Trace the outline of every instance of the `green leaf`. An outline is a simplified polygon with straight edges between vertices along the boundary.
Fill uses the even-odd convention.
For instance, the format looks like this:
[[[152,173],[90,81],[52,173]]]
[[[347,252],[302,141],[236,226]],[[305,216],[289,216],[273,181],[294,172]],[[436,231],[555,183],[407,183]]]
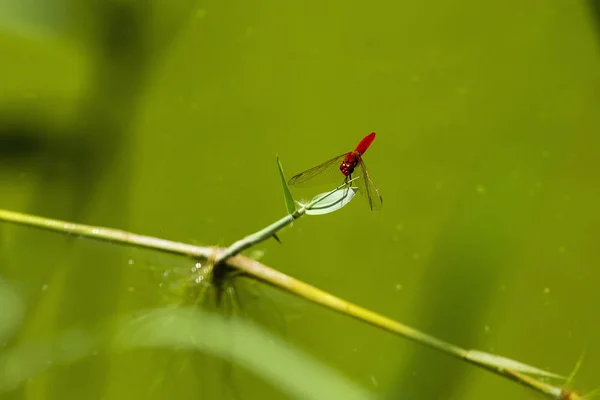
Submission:
[[[284,198],[287,210],[289,214],[292,214],[296,209],[293,197],[290,190],[285,177],[281,163],[277,155],[277,163],[279,171],[282,186],[284,194]]]
[[[352,400],[376,400],[376,396],[339,372],[318,360],[285,342],[256,325],[239,318],[228,319],[222,316],[201,311],[195,307],[176,309],[172,308],[156,309],[136,313],[136,317],[126,316],[118,326],[118,333],[113,345],[117,352],[132,351],[142,348],[173,349],[189,349],[221,358],[254,374],[286,394],[285,398],[307,398],[319,400],[339,399]]]
[[[354,197],[358,191],[358,187],[345,187],[332,192],[322,193],[314,197],[312,201],[311,200],[312,205],[306,209],[306,214],[311,215],[321,215],[330,213],[339,210],[350,202]]]

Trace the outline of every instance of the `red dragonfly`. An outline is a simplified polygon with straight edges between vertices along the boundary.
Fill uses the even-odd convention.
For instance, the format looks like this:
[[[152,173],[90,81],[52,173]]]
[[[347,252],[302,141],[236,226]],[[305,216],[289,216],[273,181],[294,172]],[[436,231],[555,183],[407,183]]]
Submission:
[[[304,186],[312,186],[320,183],[331,182],[343,177],[343,184],[355,178],[352,184],[357,186],[359,190],[365,197],[368,201],[371,210],[377,210],[381,209],[383,200],[369,175],[365,164],[362,157],[374,140],[376,135],[374,131],[361,140],[354,151],[348,152],[333,158],[319,165],[294,176],[289,180],[288,184],[299,187]]]

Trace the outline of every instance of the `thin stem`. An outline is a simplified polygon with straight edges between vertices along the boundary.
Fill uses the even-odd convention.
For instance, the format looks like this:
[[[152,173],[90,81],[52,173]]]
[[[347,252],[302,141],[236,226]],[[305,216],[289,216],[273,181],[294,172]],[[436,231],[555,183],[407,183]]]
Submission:
[[[278,231],[285,227],[304,214],[305,210],[306,209],[302,208],[295,212],[282,218],[274,223],[259,231],[247,236],[244,238],[235,242],[223,252],[219,254],[215,260],[215,265],[219,264],[231,257],[238,254],[244,250],[273,236]]]
[[[219,254],[215,260],[215,266],[221,263],[225,260],[242,252],[242,251],[270,238],[280,230],[305,214],[306,210],[310,210],[315,205],[333,194],[339,190],[349,185],[355,178],[344,183],[323,196],[318,196],[306,205],[299,208],[293,213],[286,216],[266,227],[235,242],[223,252]]]
[[[418,331],[403,324],[330,294],[324,291],[266,266],[257,261],[241,256],[237,256],[227,260],[230,266],[273,286],[330,309],[349,316],[417,342],[453,355],[464,359],[468,351]]]
[[[477,355],[486,354],[473,350],[468,350],[451,344],[364,308],[346,301],[266,266],[256,261],[238,254],[240,251],[268,237],[297,218],[303,215],[308,206],[305,206],[254,234],[233,244],[230,248],[203,247],[140,235],[120,230],[73,223],[4,210],[0,209],[0,221],[39,228],[69,235],[73,235],[120,244],[139,247],[196,258],[210,259],[214,257],[230,267],[280,289],[340,313],[460,359],[531,388],[553,399],[582,399],[577,393],[564,390],[531,377],[513,369],[487,362]],[[231,257],[227,254],[237,254]]]
[[[483,362],[476,354],[483,354],[478,351],[465,349],[419,331],[406,325],[344,300],[280,272],[265,266],[257,261],[240,256],[230,258],[228,264],[233,267],[264,282],[322,306],[371,325],[465,361],[531,388],[545,395],[550,398],[571,400],[580,399],[575,392],[570,392],[570,397],[565,397],[566,392],[562,389],[546,383],[519,372],[489,363]]]
[[[21,213],[0,209],[0,221],[2,221],[34,227],[65,234],[72,236],[79,236],[93,239],[155,250],[163,252],[187,256],[199,259],[207,259],[215,254],[215,249],[210,247],[202,247],[179,242],[175,242],[159,238],[135,234],[130,232],[109,228],[79,224]]]

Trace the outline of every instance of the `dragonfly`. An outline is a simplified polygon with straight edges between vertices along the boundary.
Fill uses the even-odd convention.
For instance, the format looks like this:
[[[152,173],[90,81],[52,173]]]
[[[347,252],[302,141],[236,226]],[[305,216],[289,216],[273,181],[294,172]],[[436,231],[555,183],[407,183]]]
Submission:
[[[364,154],[375,139],[376,133],[372,132],[366,136],[359,142],[354,151],[347,152],[331,159],[319,165],[309,169],[294,176],[289,180],[288,184],[292,186],[301,187],[312,186],[323,183],[330,183],[338,179],[343,178],[343,183],[351,182],[357,186],[359,191],[367,200],[371,210],[381,210],[383,200],[369,174],[365,163],[363,159]]]

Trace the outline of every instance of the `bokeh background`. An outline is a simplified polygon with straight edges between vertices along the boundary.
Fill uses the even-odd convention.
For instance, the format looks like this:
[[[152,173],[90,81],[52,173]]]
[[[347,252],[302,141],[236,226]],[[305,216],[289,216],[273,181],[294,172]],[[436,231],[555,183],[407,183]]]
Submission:
[[[274,157],[278,153],[288,176],[352,149],[363,136],[374,130],[379,135],[364,158],[385,202],[380,212],[370,212],[362,199],[329,216],[303,218],[281,234],[283,245],[271,240],[252,250],[264,263],[327,291],[458,345],[493,352],[567,376],[581,363],[570,385],[584,394],[600,386],[600,267],[600,184],[600,6],[597,1],[417,2],[345,2],[66,0],[1,0],[0,5],[0,208],[127,230],[201,245],[227,245],[286,214]],[[63,348],[79,342],[66,334],[76,327],[88,333],[115,316],[168,304],[160,277],[191,264],[187,260],[0,223],[0,279],[19,300],[0,304],[4,316],[14,312],[11,334],[2,338],[0,352],[63,338]],[[530,399],[538,395],[514,383],[275,290],[254,287],[247,314],[289,344],[385,399]],[[241,368],[222,368],[219,358],[164,349],[126,352],[96,351],[88,356],[31,366],[18,373],[6,362],[3,370],[23,377],[3,386],[2,399],[240,398],[289,398],[283,391]]]

